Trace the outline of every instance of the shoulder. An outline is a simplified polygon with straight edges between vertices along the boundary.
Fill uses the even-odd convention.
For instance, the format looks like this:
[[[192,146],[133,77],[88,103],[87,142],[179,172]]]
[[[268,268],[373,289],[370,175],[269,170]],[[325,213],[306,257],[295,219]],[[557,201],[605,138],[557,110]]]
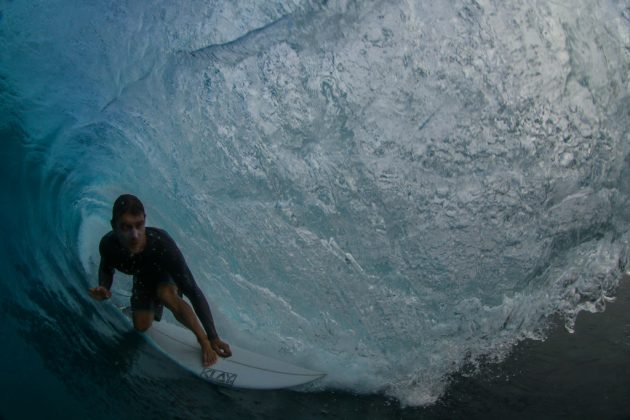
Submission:
[[[171,247],[176,246],[176,244],[172,237],[168,233],[168,232],[163,229],[152,227],[146,227],[146,234],[150,241],[154,242],[153,243],[162,245],[166,247]]]
[[[171,237],[168,233],[168,232],[163,229],[158,228],[154,227],[146,227],[146,232],[147,236],[155,240],[160,241],[174,241]]]
[[[165,258],[165,261],[178,262],[183,258],[181,252],[174,239],[170,236],[168,232],[162,229],[151,227],[147,227],[146,232],[152,247],[159,250]]]
[[[99,246],[99,250],[101,254],[105,254],[112,250],[118,245],[118,241],[113,231],[110,231],[102,237]]]

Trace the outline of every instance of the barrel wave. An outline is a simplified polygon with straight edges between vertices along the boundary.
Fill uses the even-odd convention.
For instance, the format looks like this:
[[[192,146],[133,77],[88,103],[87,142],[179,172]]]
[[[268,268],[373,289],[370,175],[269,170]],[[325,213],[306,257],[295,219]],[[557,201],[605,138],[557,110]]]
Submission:
[[[444,393],[449,375],[481,359],[501,359],[516,342],[528,337],[543,338],[550,317],[560,315],[570,330],[579,311],[603,311],[630,259],[630,8],[616,0],[520,3],[491,1],[188,1],[176,6],[173,2],[106,1],[89,3],[38,1],[1,3],[0,10],[1,209],[2,331],[9,354],[0,363],[7,408],[49,388],[65,390],[48,402],[80,415],[106,400],[103,417],[155,409],[145,395],[165,392],[159,378],[169,377],[169,394],[185,400],[196,385],[133,333],[113,306],[92,301],[85,290],[97,282],[98,241],[109,229],[110,207],[119,193],[136,193],[146,205],[148,225],[163,227],[175,238],[213,309],[220,335],[230,342],[328,374],[326,379],[300,391],[343,390],[361,394],[386,394],[409,406],[428,405]],[[204,388],[226,410],[224,391]],[[115,283],[128,288],[130,279],[117,275]]]

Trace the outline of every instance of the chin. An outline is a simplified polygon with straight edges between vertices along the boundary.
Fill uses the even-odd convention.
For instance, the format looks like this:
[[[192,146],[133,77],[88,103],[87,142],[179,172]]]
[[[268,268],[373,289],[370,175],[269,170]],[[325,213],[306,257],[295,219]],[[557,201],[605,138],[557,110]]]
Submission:
[[[129,251],[134,252],[134,253],[139,251],[140,250],[140,246],[138,245],[131,245],[129,246],[128,247]]]

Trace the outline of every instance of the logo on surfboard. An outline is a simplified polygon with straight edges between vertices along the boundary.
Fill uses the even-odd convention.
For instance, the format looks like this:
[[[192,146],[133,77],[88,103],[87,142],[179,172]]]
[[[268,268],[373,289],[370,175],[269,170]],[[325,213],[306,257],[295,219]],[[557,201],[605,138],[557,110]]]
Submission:
[[[232,386],[234,383],[238,375],[236,374],[226,372],[210,368],[205,368],[200,374],[202,378],[206,379],[210,381],[218,384]]]

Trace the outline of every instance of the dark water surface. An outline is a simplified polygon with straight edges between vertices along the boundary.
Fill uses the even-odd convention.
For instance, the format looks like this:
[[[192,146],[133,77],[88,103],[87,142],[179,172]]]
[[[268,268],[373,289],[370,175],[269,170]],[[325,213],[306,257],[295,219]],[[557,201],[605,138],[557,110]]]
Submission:
[[[487,366],[478,375],[456,378],[446,394],[437,405],[417,412],[419,418],[480,418],[583,418],[616,419],[630,418],[630,279],[624,276],[617,291],[617,300],[607,305],[605,312],[595,314],[583,312],[579,315],[574,334],[568,333],[560,323],[554,327],[545,341],[527,340],[517,345],[511,354],[503,363]],[[401,416],[407,418],[407,411]]]
[[[212,386],[184,373],[145,342],[138,334],[124,331],[93,354],[93,358],[67,354],[67,366],[49,365],[45,361],[61,359],[55,346],[46,347],[47,339],[28,345],[5,329],[1,330],[10,350],[0,360],[0,371],[4,377],[0,411],[2,419],[43,418],[124,418],[135,419],[154,418],[255,419],[433,419],[460,418],[574,418],[622,419],[630,417],[630,280],[627,276],[620,282],[616,302],[608,304],[604,313],[580,313],[574,334],[569,334],[560,323],[551,330],[546,341],[527,340],[517,345],[504,362],[484,365],[475,373],[456,375],[444,396],[435,405],[419,408],[403,407],[396,401],[373,395],[362,396],[341,392],[304,393],[293,391],[260,392],[233,390]],[[156,370],[158,365],[160,374],[156,377],[145,374]]]

